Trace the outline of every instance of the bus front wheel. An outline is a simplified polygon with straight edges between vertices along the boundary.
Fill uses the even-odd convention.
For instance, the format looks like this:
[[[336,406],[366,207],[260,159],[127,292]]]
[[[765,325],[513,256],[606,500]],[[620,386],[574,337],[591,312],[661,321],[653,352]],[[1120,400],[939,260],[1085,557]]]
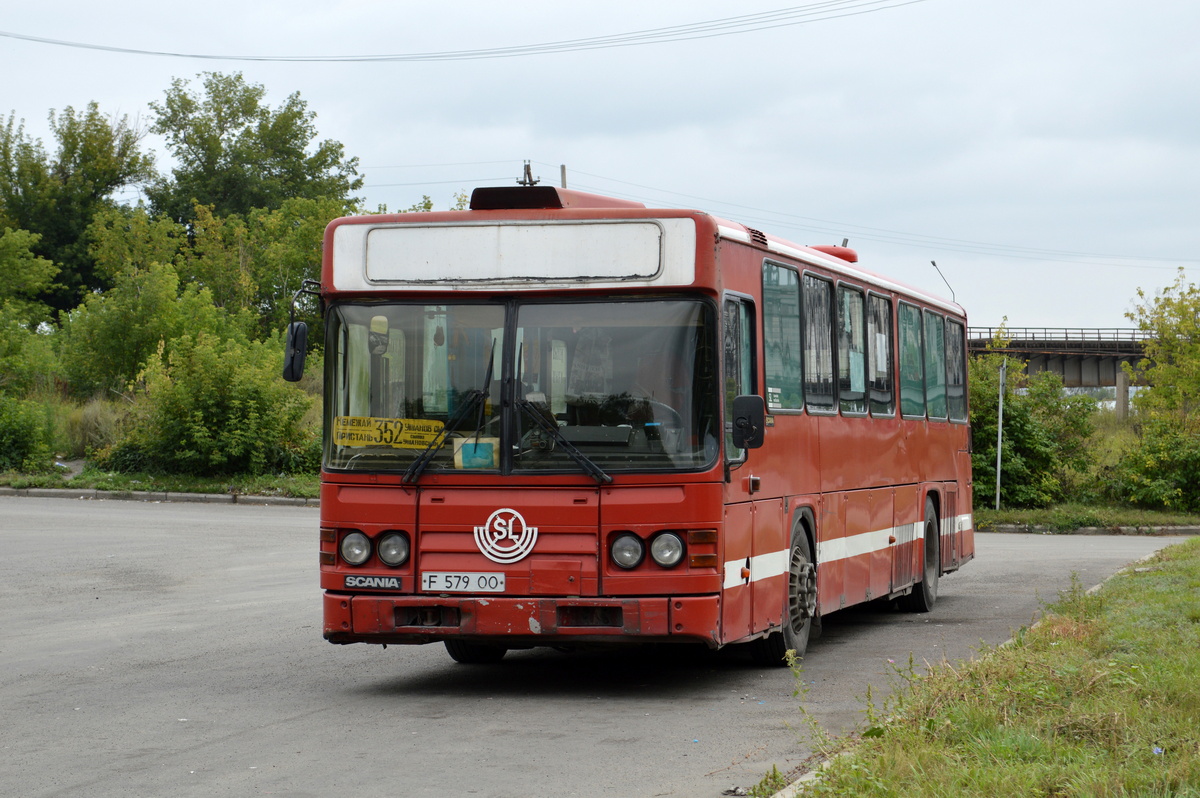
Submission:
[[[782,630],[751,642],[752,655],[758,663],[768,665],[786,665],[786,653],[793,650],[798,659],[803,657],[811,634],[817,605],[816,568],[804,527],[798,524],[793,531],[788,564],[788,583]]]

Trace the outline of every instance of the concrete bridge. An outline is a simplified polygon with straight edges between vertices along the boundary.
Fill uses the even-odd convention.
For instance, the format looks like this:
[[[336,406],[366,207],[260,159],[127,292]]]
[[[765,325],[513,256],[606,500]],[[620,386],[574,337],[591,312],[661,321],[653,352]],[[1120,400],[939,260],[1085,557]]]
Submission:
[[[1059,374],[1065,387],[1115,387],[1118,417],[1127,415],[1130,380],[1122,367],[1125,362],[1135,367],[1144,356],[1143,341],[1147,336],[1141,330],[1125,328],[1005,328],[971,327],[968,331],[968,348],[971,353],[980,353],[988,349],[997,334],[1002,332],[1008,340],[1006,345],[992,348],[994,352],[1005,353],[1026,362],[1025,372],[1030,375],[1043,371],[1050,371]],[[1133,384],[1145,385],[1136,371]]]

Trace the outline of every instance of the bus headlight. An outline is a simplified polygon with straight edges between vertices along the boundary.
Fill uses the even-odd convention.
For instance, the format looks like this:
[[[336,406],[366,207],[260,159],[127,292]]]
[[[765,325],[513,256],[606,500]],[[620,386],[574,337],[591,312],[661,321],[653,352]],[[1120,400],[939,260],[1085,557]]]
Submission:
[[[396,531],[384,534],[379,540],[377,545],[378,555],[381,561],[386,565],[396,567],[403,565],[408,559],[410,552],[410,545],[406,533]]]
[[[665,568],[671,568],[679,564],[684,557],[685,549],[682,538],[674,532],[661,532],[652,539],[650,547],[650,555],[657,564]]]
[[[350,565],[357,566],[364,564],[369,559],[371,552],[371,544],[366,535],[358,531],[353,531],[343,537],[340,546],[340,552],[343,560]]]
[[[645,554],[645,548],[640,538],[631,533],[623,533],[615,538],[611,545],[610,552],[613,563],[624,569],[633,569],[641,563]]]

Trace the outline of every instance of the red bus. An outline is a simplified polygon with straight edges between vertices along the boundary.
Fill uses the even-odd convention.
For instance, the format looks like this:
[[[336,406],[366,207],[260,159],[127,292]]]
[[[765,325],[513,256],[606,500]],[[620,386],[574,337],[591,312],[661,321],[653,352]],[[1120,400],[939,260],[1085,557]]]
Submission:
[[[324,322],[324,456],[321,493],[320,580],[324,593],[324,637],[332,643],[419,644],[441,641],[458,662],[497,662],[509,649],[637,642],[700,642],[711,648],[744,643],[763,663],[782,663],[789,649],[803,655],[811,631],[825,614],[870,600],[894,599],[913,611],[929,611],[937,596],[939,578],[974,557],[964,311],[958,305],[862,270],[847,247],[803,247],[699,211],[666,209],[548,186],[476,189],[467,211],[349,217],[333,221],[326,231],[320,295]],[[307,327],[291,324],[285,377],[301,375]]]

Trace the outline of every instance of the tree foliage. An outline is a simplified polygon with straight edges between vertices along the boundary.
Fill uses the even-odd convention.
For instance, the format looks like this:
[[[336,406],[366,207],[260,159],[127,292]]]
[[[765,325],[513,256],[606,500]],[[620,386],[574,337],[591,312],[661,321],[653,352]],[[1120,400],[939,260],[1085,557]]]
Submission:
[[[1135,401],[1140,412],[1155,416],[1168,416],[1183,420],[1200,413],[1200,286],[1187,282],[1185,272],[1181,269],[1174,283],[1156,297],[1150,299],[1142,289],[1138,290],[1139,306],[1127,315],[1146,335],[1143,344],[1145,357],[1138,366],[1149,383],[1149,389],[1138,394]]]
[[[1022,363],[1009,358],[1004,394],[1000,500],[1005,507],[1042,507],[1062,498],[1074,471],[1083,467],[1087,441],[1091,433],[1095,403],[1090,397],[1064,395],[1061,378],[1050,372],[1042,372],[1027,378],[1021,373]],[[973,440],[972,460],[976,505],[992,506],[995,500],[996,468],[996,449],[999,421],[1000,372],[1005,356],[993,352],[972,357],[969,362],[970,418]],[[1024,390],[1016,389],[1023,382]]]
[[[233,316],[216,307],[209,290],[193,283],[180,288],[178,275],[170,264],[151,264],[147,269],[132,269],[117,275],[113,288],[102,294],[89,295],[81,306],[67,316],[62,328],[60,346],[64,373],[74,393],[85,397],[100,391],[123,391],[162,346],[170,350],[174,340],[185,334],[214,333],[229,336],[239,336],[248,320],[244,317]]]
[[[1144,342],[1145,357],[1138,365],[1150,385],[1136,395],[1138,446],[1124,456],[1108,476],[1106,488],[1110,497],[1149,507],[1200,511],[1200,287],[1187,281],[1181,269],[1175,282],[1156,297],[1149,298],[1143,290],[1138,290],[1139,306],[1128,315],[1146,335]]]
[[[48,319],[50,308],[37,299],[48,292],[59,269],[54,263],[36,255],[32,250],[40,237],[25,230],[0,229],[0,308],[4,308],[10,316],[32,327]]]
[[[350,200],[350,194],[363,186],[357,174],[357,158],[345,158],[343,145],[333,140],[316,141],[315,116],[296,92],[275,110],[265,105],[266,91],[262,85],[247,83],[241,73],[225,74],[210,72],[201,74],[202,89],[194,92],[186,79],[174,80],[163,101],[149,104],[156,117],[152,131],[163,136],[177,164],[170,179],[161,178],[146,191],[155,212],[176,220],[192,221],[196,203],[211,207],[215,216],[242,215],[256,208],[277,208],[288,198]]]
[[[55,263],[61,269],[53,285],[44,291],[40,299],[60,312],[74,308],[87,292],[105,286],[95,270],[86,232],[97,211],[115,206],[113,195],[118,189],[150,180],[154,176],[153,159],[139,150],[143,132],[129,123],[127,117],[108,117],[101,113],[96,103],[91,103],[80,113],[69,107],[59,113],[51,112],[49,122],[58,147],[51,157],[40,141],[30,138],[13,114],[0,130],[0,226],[25,230],[38,235],[33,253]]]
[[[142,133],[123,118],[108,118],[94,104],[49,115],[54,144],[49,151],[14,115],[0,121],[0,435],[6,466],[27,469],[49,462],[52,451],[92,452],[109,467],[158,469],[200,474],[310,469],[319,466],[319,437],[309,414],[313,395],[279,379],[282,330],[301,280],[319,278],[325,226],[335,217],[357,212],[357,159],[346,157],[340,142],[317,139],[314,115],[297,93],[270,108],[264,87],[246,82],[240,74],[204,73],[197,88],[176,79],[161,102],[151,104],[154,132],[164,136],[174,169],[158,176],[150,156],[140,152]],[[120,204],[116,191],[145,184],[148,204]],[[298,307],[317,328],[310,342],[320,348],[320,321],[306,296]],[[77,442],[64,446],[76,415]]]
[[[8,394],[17,397],[44,392],[53,385],[55,376],[58,372],[58,362],[53,349],[52,333],[39,329],[31,329],[24,314],[14,309],[13,305],[0,305],[0,395]]]

